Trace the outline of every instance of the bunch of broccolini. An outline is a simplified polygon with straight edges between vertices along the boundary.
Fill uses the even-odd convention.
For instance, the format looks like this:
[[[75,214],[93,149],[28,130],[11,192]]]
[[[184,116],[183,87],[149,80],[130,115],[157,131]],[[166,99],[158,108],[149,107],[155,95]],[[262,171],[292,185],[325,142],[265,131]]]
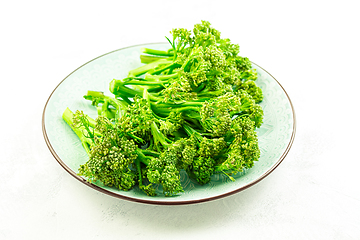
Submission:
[[[204,21],[195,25],[192,31],[185,29],[172,29],[169,50],[165,51],[155,49],[143,48],[140,58],[143,66],[129,71],[128,77],[111,81],[109,85],[112,96],[106,96],[102,92],[90,91],[84,97],[98,108],[98,116],[95,120],[78,110],[74,113],[68,107],[63,114],[63,118],[78,136],[89,157],[88,161],[80,166],[78,174],[91,181],[101,181],[104,185],[124,190],[129,190],[138,185],[149,196],[156,196],[155,189],[160,184],[166,197],[183,192],[179,171],[185,171],[190,178],[203,185],[209,183],[213,174],[224,174],[234,181],[232,175],[252,167],[260,156],[257,136],[255,129],[261,126],[263,118],[263,111],[259,104],[263,98],[262,90],[256,85],[257,73],[248,58],[239,56],[239,45],[231,43],[229,39],[221,39],[219,31],[211,27],[209,22]]]

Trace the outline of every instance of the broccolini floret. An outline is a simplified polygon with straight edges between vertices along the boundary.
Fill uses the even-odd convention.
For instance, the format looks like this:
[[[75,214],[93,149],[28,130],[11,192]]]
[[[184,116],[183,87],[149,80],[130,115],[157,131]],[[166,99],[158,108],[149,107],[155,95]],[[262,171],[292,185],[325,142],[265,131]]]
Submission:
[[[73,112],[67,108],[63,114],[63,118],[71,127],[80,139],[88,154],[89,160],[79,168],[79,175],[86,177],[91,182],[99,181],[108,186],[115,187],[121,190],[130,190],[135,184],[135,173],[130,167],[133,162],[137,157],[135,141],[130,140],[118,133],[112,124],[107,118],[100,116],[95,121],[80,111]]]
[[[225,135],[225,141],[230,142],[230,145],[224,155],[225,156],[225,160],[215,167],[216,171],[226,172],[231,174],[235,174],[249,168],[253,167],[255,161],[259,161],[258,160],[260,156],[260,151],[258,143],[257,133],[255,131],[255,124],[249,117],[245,116],[236,118],[232,123],[232,127],[230,131]]]

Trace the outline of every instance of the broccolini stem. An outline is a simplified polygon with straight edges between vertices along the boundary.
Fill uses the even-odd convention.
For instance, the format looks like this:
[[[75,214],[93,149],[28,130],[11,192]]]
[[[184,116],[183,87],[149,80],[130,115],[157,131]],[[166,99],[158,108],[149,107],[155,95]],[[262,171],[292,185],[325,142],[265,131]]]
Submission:
[[[190,102],[189,100],[188,102],[178,103],[179,104],[173,103],[157,103],[159,104],[154,103],[155,106],[156,104],[156,108],[160,109],[161,108],[170,108],[174,109],[177,108],[190,107],[194,107],[198,108],[197,110],[202,107],[204,103],[200,101],[199,102],[195,101]]]
[[[151,125],[151,132],[153,136],[155,141],[160,142],[162,146],[167,147],[168,147],[171,142],[172,144],[172,141],[163,135],[158,128],[155,122],[154,121]]]
[[[144,78],[147,80],[153,80],[158,81],[167,80],[178,77],[179,75],[180,74],[176,73],[165,75],[155,75],[148,73],[146,73]],[[167,81],[163,83],[168,83],[168,81]]]
[[[136,96],[142,96],[143,94],[144,89],[140,88],[136,89],[130,88],[124,85],[124,83],[122,80],[118,80],[114,79],[110,82],[109,90],[116,96],[123,97],[132,98]],[[149,94],[149,98],[153,101],[162,101],[163,99],[164,98],[157,97],[151,94]]]
[[[138,180],[140,187],[143,183],[141,182],[143,182],[142,175],[141,167],[141,163],[139,157],[135,159],[135,164],[138,174],[139,182]]]
[[[136,152],[137,152],[138,157],[137,158],[138,160],[146,165],[149,165],[150,163],[151,157],[146,156],[143,152],[144,150],[137,148]]]
[[[132,98],[136,96],[137,95],[141,96],[142,95],[142,91],[135,89],[129,88],[123,85],[123,84],[122,80],[117,80],[115,79],[111,81],[109,87],[110,92],[117,96],[124,96],[130,98]]]
[[[202,138],[203,138],[201,134],[194,129],[189,126],[188,124],[184,124],[183,126],[185,131],[188,135],[189,137],[193,135],[194,137],[195,135],[196,140],[199,142],[201,142]]]
[[[187,106],[183,107],[175,108],[172,110],[178,112],[191,111],[199,111],[199,107],[191,106]]]
[[[166,58],[159,56],[144,55],[140,55],[141,64],[142,63],[147,64],[158,60],[161,59],[169,59],[169,60],[173,58]]]
[[[116,85],[125,87],[130,86],[137,86],[135,90],[142,90],[146,89],[150,92],[155,92],[157,93],[166,87],[164,86],[169,83],[169,81],[170,77],[160,76],[162,77],[155,75],[157,76],[151,77],[139,78],[131,77],[120,80],[116,80]],[[133,91],[134,88],[129,89]],[[146,75],[150,75],[147,72]]]
[[[227,176],[230,180],[234,182],[235,180],[235,178],[234,178],[228,174],[223,170],[220,170],[223,174]],[[215,168],[216,172],[218,170],[216,166]]]
[[[124,109],[129,105],[125,100],[121,100],[111,97],[104,95],[104,93],[99,91],[89,91],[88,90],[87,95],[84,96],[85,99],[93,101],[98,101],[102,103],[104,103],[112,105],[116,110],[115,117],[116,119],[120,118],[122,114]]]
[[[167,65],[172,63],[173,61],[169,59],[159,59],[159,60],[151,62],[151,63],[146,64],[142,66],[129,71],[128,73],[128,77],[137,77],[153,69],[162,65]]]
[[[109,101],[105,100],[103,104],[101,105],[103,106],[97,106],[98,114],[100,116],[104,116],[109,119],[114,119],[116,114],[116,113],[115,109],[109,108]]]
[[[166,80],[171,77],[167,77],[167,75],[163,76],[153,76],[155,77],[150,79],[144,78],[145,79],[139,78],[133,78],[129,80],[118,80],[120,81],[124,84],[122,84],[123,86],[128,85],[132,85],[147,86],[158,85],[162,85],[168,83],[168,81],[159,81],[162,80]],[[160,80],[158,81],[148,81],[150,80]]]
[[[172,51],[174,49],[170,49],[165,51],[161,50],[157,50],[148,48],[141,48],[141,52],[148,54],[160,56],[172,56],[174,55]]]
[[[221,95],[224,93],[221,91],[207,91],[205,87],[205,91],[203,87],[201,91],[197,93],[197,96],[202,98],[205,97],[216,97]]]
[[[120,95],[117,96],[119,97],[129,105],[133,104],[132,103],[132,101],[127,97],[120,94]]]
[[[193,117],[189,117],[186,115],[184,115],[183,118],[185,121],[193,125],[194,126],[199,127],[197,128],[202,128],[202,126],[197,119],[198,118],[200,117],[195,118]]]
[[[73,120],[74,116],[73,112],[68,108],[66,108],[62,116],[62,117],[65,121],[71,128],[79,138],[87,154],[90,155],[90,147],[92,144],[92,140],[84,135],[85,132],[87,132],[83,126],[79,127],[75,127],[74,124]],[[94,120],[89,117],[89,122],[91,121],[95,122]]]
[[[169,64],[164,67],[157,70],[151,71],[152,74],[156,75],[161,73],[165,71],[166,70],[175,68],[180,67],[181,67],[181,65],[177,63],[171,63],[173,64]]]
[[[172,112],[177,112],[194,111],[199,111],[199,107],[193,106],[182,106],[184,107],[169,105],[168,106],[164,105],[157,106],[157,104],[155,104],[151,103],[152,108],[155,113],[162,116],[167,115],[168,115]]]
[[[194,92],[198,93],[199,92],[203,90],[206,86],[206,85],[203,81],[195,90],[194,88]]]
[[[142,149],[141,152],[146,156],[158,157],[160,156],[160,152],[159,154],[158,152],[145,149]]]

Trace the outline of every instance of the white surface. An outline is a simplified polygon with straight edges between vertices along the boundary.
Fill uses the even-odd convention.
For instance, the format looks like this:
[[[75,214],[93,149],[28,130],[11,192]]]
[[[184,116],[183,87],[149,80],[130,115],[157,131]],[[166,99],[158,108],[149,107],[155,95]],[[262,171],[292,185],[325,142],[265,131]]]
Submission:
[[[360,47],[358,6],[356,1],[177,1],[133,1],[126,3],[118,1],[8,1],[0,6],[1,37],[0,54],[2,103],[0,175],[2,179],[0,186],[0,239],[219,239],[360,239],[359,136],[358,118]],[[164,36],[174,27],[190,28],[202,19],[210,21],[222,34],[241,46],[241,55],[248,57],[271,73],[285,88],[294,104],[297,118],[297,132],[293,147],[281,165],[263,181],[240,193],[217,201],[187,206],[154,206],[128,202],[107,196],[85,186],[66,173],[53,157],[45,144],[41,128],[42,111],[50,94],[60,81],[82,64],[104,53],[127,46],[142,43],[164,41]]]

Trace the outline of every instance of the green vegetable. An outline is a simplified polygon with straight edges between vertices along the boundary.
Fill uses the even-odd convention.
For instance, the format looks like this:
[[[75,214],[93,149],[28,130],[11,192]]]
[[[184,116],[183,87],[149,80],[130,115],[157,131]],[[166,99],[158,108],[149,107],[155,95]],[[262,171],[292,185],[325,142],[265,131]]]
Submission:
[[[137,186],[150,196],[155,196],[157,187],[161,187],[165,196],[172,196],[183,192],[180,173],[184,172],[192,179],[202,185],[209,183],[214,174],[224,174],[235,182],[235,174],[254,166],[254,162],[259,160],[260,152],[256,131],[263,123],[263,110],[259,104],[263,99],[262,90],[256,85],[257,73],[248,58],[239,56],[239,46],[228,39],[221,39],[219,31],[211,27],[210,22],[204,21],[195,25],[192,31],[180,28],[171,30],[172,37],[167,39],[169,43],[169,50],[143,48],[140,57],[143,66],[130,70],[126,78],[113,80],[108,84],[112,96],[107,96],[98,91],[88,91],[84,98],[89,101],[98,109],[98,117],[94,120],[81,111],[71,112],[70,108],[65,110],[63,118],[79,138],[90,159],[79,167],[79,174],[92,182],[99,181],[108,186],[115,187],[121,190],[129,190]]]

